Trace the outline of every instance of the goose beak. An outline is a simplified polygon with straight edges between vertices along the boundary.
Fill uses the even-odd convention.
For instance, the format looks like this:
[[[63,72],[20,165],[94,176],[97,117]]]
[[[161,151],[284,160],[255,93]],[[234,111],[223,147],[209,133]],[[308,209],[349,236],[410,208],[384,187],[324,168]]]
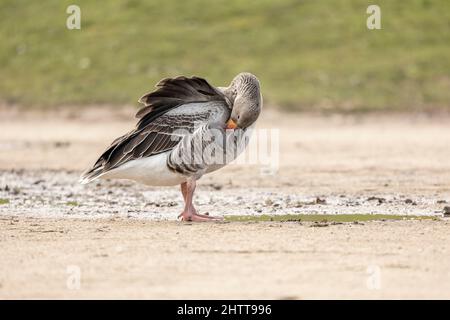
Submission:
[[[227,122],[226,127],[226,129],[236,129],[237,127],[236,123],[230,118]]]

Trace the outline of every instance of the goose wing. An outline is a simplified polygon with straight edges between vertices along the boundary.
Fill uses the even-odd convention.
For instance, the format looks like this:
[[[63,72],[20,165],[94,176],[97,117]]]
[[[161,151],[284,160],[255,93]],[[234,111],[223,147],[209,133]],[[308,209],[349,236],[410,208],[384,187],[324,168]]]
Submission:
[[[136,116],[139,120],[134,130],[116,139],[103,153],[92,167],[82,175],[81,180],[86,183],[91,181],[103,173],[118,167],[129,161],[153,155],[172,150],[180,141],[183,137],[191,133],[200,126],[210,122],[225,121],[230,112],[230,108],[223,94],[203,79],[196,77],[189,78],[183,77],[179,77],[171,79],[165,79],[159,82],[156,90],[141,97],[139,101],[145,106],[137,112]]]

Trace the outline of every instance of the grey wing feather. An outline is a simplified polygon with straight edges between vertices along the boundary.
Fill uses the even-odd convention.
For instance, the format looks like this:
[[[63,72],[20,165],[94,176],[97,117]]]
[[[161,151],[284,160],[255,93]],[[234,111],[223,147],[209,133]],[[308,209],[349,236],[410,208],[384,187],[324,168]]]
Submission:
[[[180,77],[163,79],[156,85],[157,89],[155,91],[148,93],[141,97],[138,101],[145,106],[136,113],[136,118],[140,119],[137,125],[138,129],[144,127],[158,117],[168,111],[181,105],[189,103],[195,103],[217,101],[227,103],[227,100],[223,93],[211,85],[205,80],[196,76],[189,78],[180,75]]]
[[[210,107],[219,105],[226,109],[230,108],[223,94],[202,78],[194,77],[189,78],[181,77],[166,79],[159,82],[156,90],[141,97],[138,101],[145,105],[135,116],[140,119],[135,129],[128,133],[116,139],[102,154],[91,169],[82,174],[81,180],[86,183],[91,181],[103,173],[118,167],[126,162],[143,157],[147,157],[173,149],[180,141],[184,135],[178,132],[192,133],[198,123],[207,122],[213,113]],[[194,103],[203,105],[196,113],[184,114],[170,111]]]
[[[143,129],[138,130],[134,130],[118,139],[102,154],[91,169],[82,175],[82,180],[88,179],[93,179],[103,173],[118,167],[129,161],[153,155],[171,150],[177,145],[184,136],[181,132],[188,134],[194,131],[196,122],[201,121],[207,121],[209,118],[209,112],[205,112],[194,116],[190,115],[180,116],[181,115],[173,116],[167,114],[160,117]]]

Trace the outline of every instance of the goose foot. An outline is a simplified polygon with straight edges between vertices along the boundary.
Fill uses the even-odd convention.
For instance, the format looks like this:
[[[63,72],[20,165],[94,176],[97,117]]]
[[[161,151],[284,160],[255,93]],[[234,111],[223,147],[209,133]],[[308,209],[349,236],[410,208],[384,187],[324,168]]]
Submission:
[[[192,200],[193,194],[195,190],[196,184],[195,179],[191,179],[181,184],[181,190],[185,203],[185,208],[183,212],[177,217],[184,221],[195,221],[199,222],[206,221],[221,221],[224,219],[220,217],[215,217],[207,215],[198,214],[196,210],[193,205]]]
[[[177,217],[182,219],[180,220],[183,221],[191,221],[196,222],[215,221],[222,221],[223,219],[224,218],[206,215],[198,214],[192,211],[184,211]]]

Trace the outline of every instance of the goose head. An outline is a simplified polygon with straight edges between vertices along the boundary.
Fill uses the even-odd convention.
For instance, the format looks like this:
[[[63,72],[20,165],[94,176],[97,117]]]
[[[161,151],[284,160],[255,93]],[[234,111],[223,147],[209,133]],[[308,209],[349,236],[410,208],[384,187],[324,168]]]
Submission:
[[[239,73],[232,81],[229,87],[225,89],[225,93],[232,104],[232,109],[231,116],[227,123],[227,128],[230,129],[236,129],[234,128],[244,129],[252,125],[257,119],[261,111],[262,105],[262,98],[260,90],[260,83],[256,76],[250,73],[245,72],[243,73]]]

